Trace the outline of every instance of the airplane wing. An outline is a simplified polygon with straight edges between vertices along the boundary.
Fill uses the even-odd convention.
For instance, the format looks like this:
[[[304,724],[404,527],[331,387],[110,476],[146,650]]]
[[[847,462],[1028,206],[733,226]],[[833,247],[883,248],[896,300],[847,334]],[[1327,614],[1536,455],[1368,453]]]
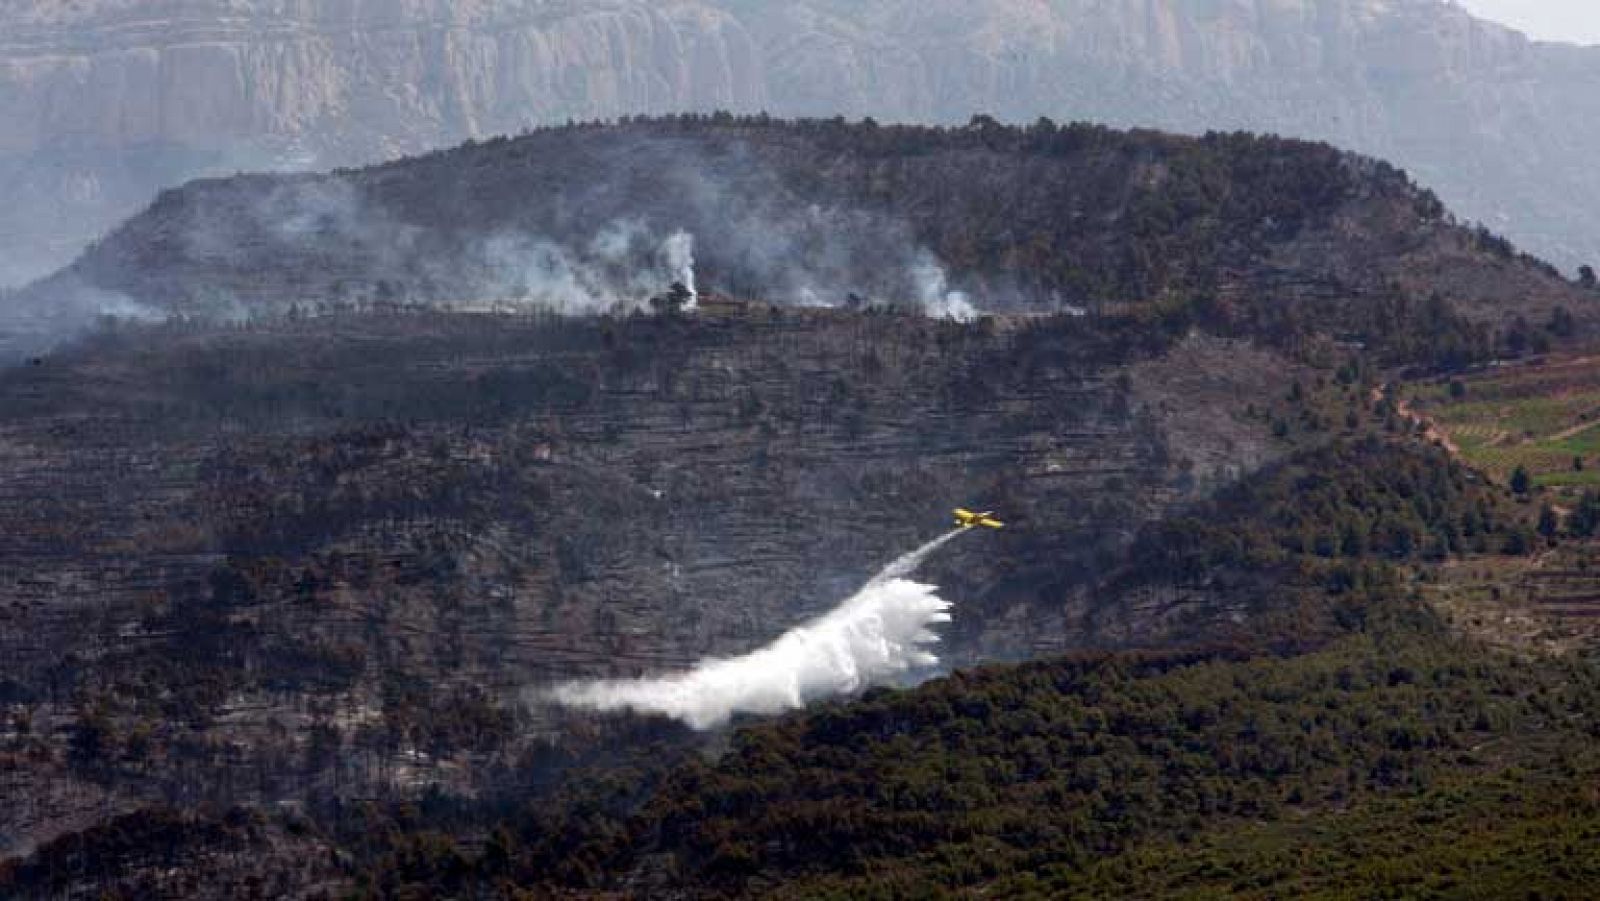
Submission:
[[[957,524],[969,527],[980,526],[997,529],[1002,528],[1004,524],[993,517],[992,510],[978,513],[962,508],[955,508],[954,513]]]

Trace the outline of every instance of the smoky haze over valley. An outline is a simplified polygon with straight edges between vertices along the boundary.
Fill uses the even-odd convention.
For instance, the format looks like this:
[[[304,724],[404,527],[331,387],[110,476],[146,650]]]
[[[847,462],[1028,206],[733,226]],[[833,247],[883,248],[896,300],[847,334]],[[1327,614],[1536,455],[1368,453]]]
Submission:
[[[715,109],[793,116],[874,116],[886,121],[962,122],[978,111],[1025,123],[1039,116],[1179,130],[1246,129],[1328,140],[1402,165],[1461,216],[1479,221],[1567,269],[1600,257],[1600,180],[1590,156],[1600,139],[1600,50],[1539,44],[1438,0],[1308,0],[1219,4],[1198,0],[773,2],[611,0],[579,4],[515,0],[406,4],[306,4],[4,0],[0,5],[0,185],[9,201],[0,213],[0,281],[18,282],[53,270],[164,188],[199,174],[360,164],[565,119]]]

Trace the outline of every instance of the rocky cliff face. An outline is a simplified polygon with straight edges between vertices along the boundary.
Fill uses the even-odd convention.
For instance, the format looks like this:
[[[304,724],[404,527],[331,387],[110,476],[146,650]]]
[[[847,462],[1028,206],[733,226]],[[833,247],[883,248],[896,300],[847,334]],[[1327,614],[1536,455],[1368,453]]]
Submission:
[[[559,120],[690,109],[768,110],[776,114],[964,122],[976,110],[1025,121],[1041,115],[1188,130],[1243,128],[1327,139],[1407,166],[1459,211],[1566,265],[1600,256],[1600,177],[1588,163],[1600,114],[1600,51],[1533,43],[1434,0],[1237,0],[999,0],[992,2],[775,3],[728,0],[545,2],[293,3],[267,0],[66,3],[10,0],[0,4],[0,179],[12,201],[0,222],[0,244],[9,247],[0,277],[38,274],[150,198],[156,189],[208,171],[351,164]]]
[[[768,103],[755,39],[730,13],[706,4],[604,3],[117,3],[71,4],[8,2],[0,11],[7,24],[0,48],[0,176],[27,213],[0,222],[0,243],[13,246],[12,270],[38,274],[30,256],[57,265],[82,242],[147,201],[153,189],[201,174],[243,169],[324,167],[385,158],[553,120],[689,108],[757,108]]]

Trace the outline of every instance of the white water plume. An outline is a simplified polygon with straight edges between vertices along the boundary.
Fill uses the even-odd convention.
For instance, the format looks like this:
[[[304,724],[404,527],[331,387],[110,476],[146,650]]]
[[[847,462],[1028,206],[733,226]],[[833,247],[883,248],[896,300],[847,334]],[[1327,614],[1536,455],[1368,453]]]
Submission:
[[[605,711],[627,710],[671,716],[700,731],[722,725],[738,713],[773,714],[801,708],[810,700],[855,692],[911,670],[933,666],[938,661],[928,648],[939,640],[930,627],[950,620],[950,602],[938,597],[936,587],[906,580],[925,559],[965,530],[959,528],[893,561],[833,611],[790,631],[762,649],[732,659],[707,659],[685,674],[652,679],[600,681],[562,685],[549,694],[560,704]]]

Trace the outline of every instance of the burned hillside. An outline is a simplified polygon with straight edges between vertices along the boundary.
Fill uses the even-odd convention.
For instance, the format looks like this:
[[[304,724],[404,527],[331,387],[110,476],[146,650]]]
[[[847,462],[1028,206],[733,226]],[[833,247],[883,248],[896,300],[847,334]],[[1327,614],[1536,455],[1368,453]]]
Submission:
[[[1419,439],[1426,430],[1387,384],[1412,369],[1453,370],[1587,336],[1593,298],[1484,231],[1462,227],[1399,171],[1325,146],[1231,134],[1192,139],[1083,126],[924,128],[709,117],[556,129],[329,176],[244,176],[174,189],[60,275],[16,295],[0,348],[30,352],[0,374],[0,786],[25,802],[0,810],[0,857],[41,853],[0,866],[0,889],[102,892],[212,874],[218,894],[256,878],[244,848],[301,860],[284,890],[465,893],[509,877],[554,891],[621,890],[672,854],[688,880],[703,866],[736,895],[768,877],[815,876],[832,857],[767,860],[669,791],[655,820],[650,793],[745,742],[933,698],[908,724],[959,744],[992,709],[943,702],[968,676],[727,734],[697,734],[673,720],[558,708],[549,691],[571,680],[656,678],[761,649],[832,611],[893,561],[949,531],[952,506],[998,511],[1006,527],[960,535],[916,574],[939,590],[938,663],[908,676],[1043,658],[1173,661],[1243,673],[1309,659],[1307,705],[1347,691],[1321,672],[1378,667],[1369,639],[1416,649],[1417,668],[1386,673],[1377,705],[1410,698],[1419,672],[1453,673],[1464,654],[1414,590],[1438,564],[1475,555],[1519,561],[1559,536],[1535,530],[1536,507]],[[1315,741],[1316,765],[1262,770],[1225,749],[1207,759],[1203,789],[1232,817],[1357,792],[1540,715],[1540,697],[1519,698],[1513,720],[1469,706],[1474,689],[1437,695],[1457,712],[1436,745],[1353,711]],[[1018,719],[985,780],[1056,771],[1078,742],[1034,755],[1026,733],[1079,720],[1070,683],[1047,719]],[[1100,849],[1163,833],[1161,807],[1109,799],[1096,784],[1040,788],[1093,802]],[[979,811],[998,795],[975,779],[964,797],[923,781],[938,744],[899,799]],[[1191,726],[1208,749],[1236,730],[1234,712]],[[1362,728],[1353,776],[1321,758]],[[1152,744],[1134,764],[1165,769],[1190,751]],[[1240,723],[1284,699],[1239,688]],[[804,748],[898,741],[886,733],[833,735]],[[791,813],[780,760],[761,790]],[[78,876],[88,859],[127,860],[128,872]],[[49,351],[89,318],[115,312],[118,318]],[[1047,662],[999,673],[1069,673],[1077,664]],[[1054,864],[1090,847],[1062,838]],[[769,836],[804,835],[803,814]],[[1501,660],[1483,685],[1515,681]],[[886,862],[928,846],[883,849]],[[1006,674],[979,678],[1008,695]]]
[[[366,759],[359,778],[393,780],[397,748],[414,748],[427,779],[475,779],[446,765],[459,754],[511,755],[561,728],[523,704],[530,689],[565,677],[643,675],[754,647],[838,601],[878,565],[939,530],[954,502],[1003,507],[1016,528],[951,550],[932,571],[960,608],[946,638],[950,662],[1026,657],[1083,644],[1124,644],[1131,632],[1099,632],[1091,598],[1073,592],[1146,521],[1322,434],[1299,422],[1287,438],[1271,434],[1282,359],[1200,336],[1159,338],[1136,327],[1067,317],[960,324],[913,316],[757,308],[738,318],[650,316],[590,319],[429,312],[338,316],[269,326],[132,326],[0,377],[8,528],[4,535],[5,696],[55,763],[26,777],[60,779],[62,803],[98,810],[92,774],[107,766],[146,791],[260,797],[352,776],[324,769]],[[1234,631],[1240,611],[1199,604],[1135,617],[1140,641]],[[5,827],[11,846],[75,819],[49,803]],[[241,788],[238,767],[268,766]],[[1182,411],[1170,399],[1176,378],[1186,382]]]
[[[60,274],[22,293],[10,306],[27,312],[4,329],[49,335],[95,315],[193,315],[234,320],[303,311],[416,304],[472,308],[533,306],[585,313],[637,308],[691,265],[704,284],[734,296],[793,306],[882,305],[930,310],[1147,312],[1207,319],[1290,345],[1326,331],[1378,346],[1409,335],[1391,355],[1450,365],[1489,356],[1518,314],[1539,323],[1563,307],[1584,327],[1591,318],[1581,290],[1487,231],[1458,224],[1431,194],[1389,165],[1314,143],[1238,134],[1191,138],[1078,124],[1009,128],[979,116],[969,127],[949,129],[720,116],[687,116],[545,130],[371,168],[314,176],[249,175],[194,183],[168,192]]]

